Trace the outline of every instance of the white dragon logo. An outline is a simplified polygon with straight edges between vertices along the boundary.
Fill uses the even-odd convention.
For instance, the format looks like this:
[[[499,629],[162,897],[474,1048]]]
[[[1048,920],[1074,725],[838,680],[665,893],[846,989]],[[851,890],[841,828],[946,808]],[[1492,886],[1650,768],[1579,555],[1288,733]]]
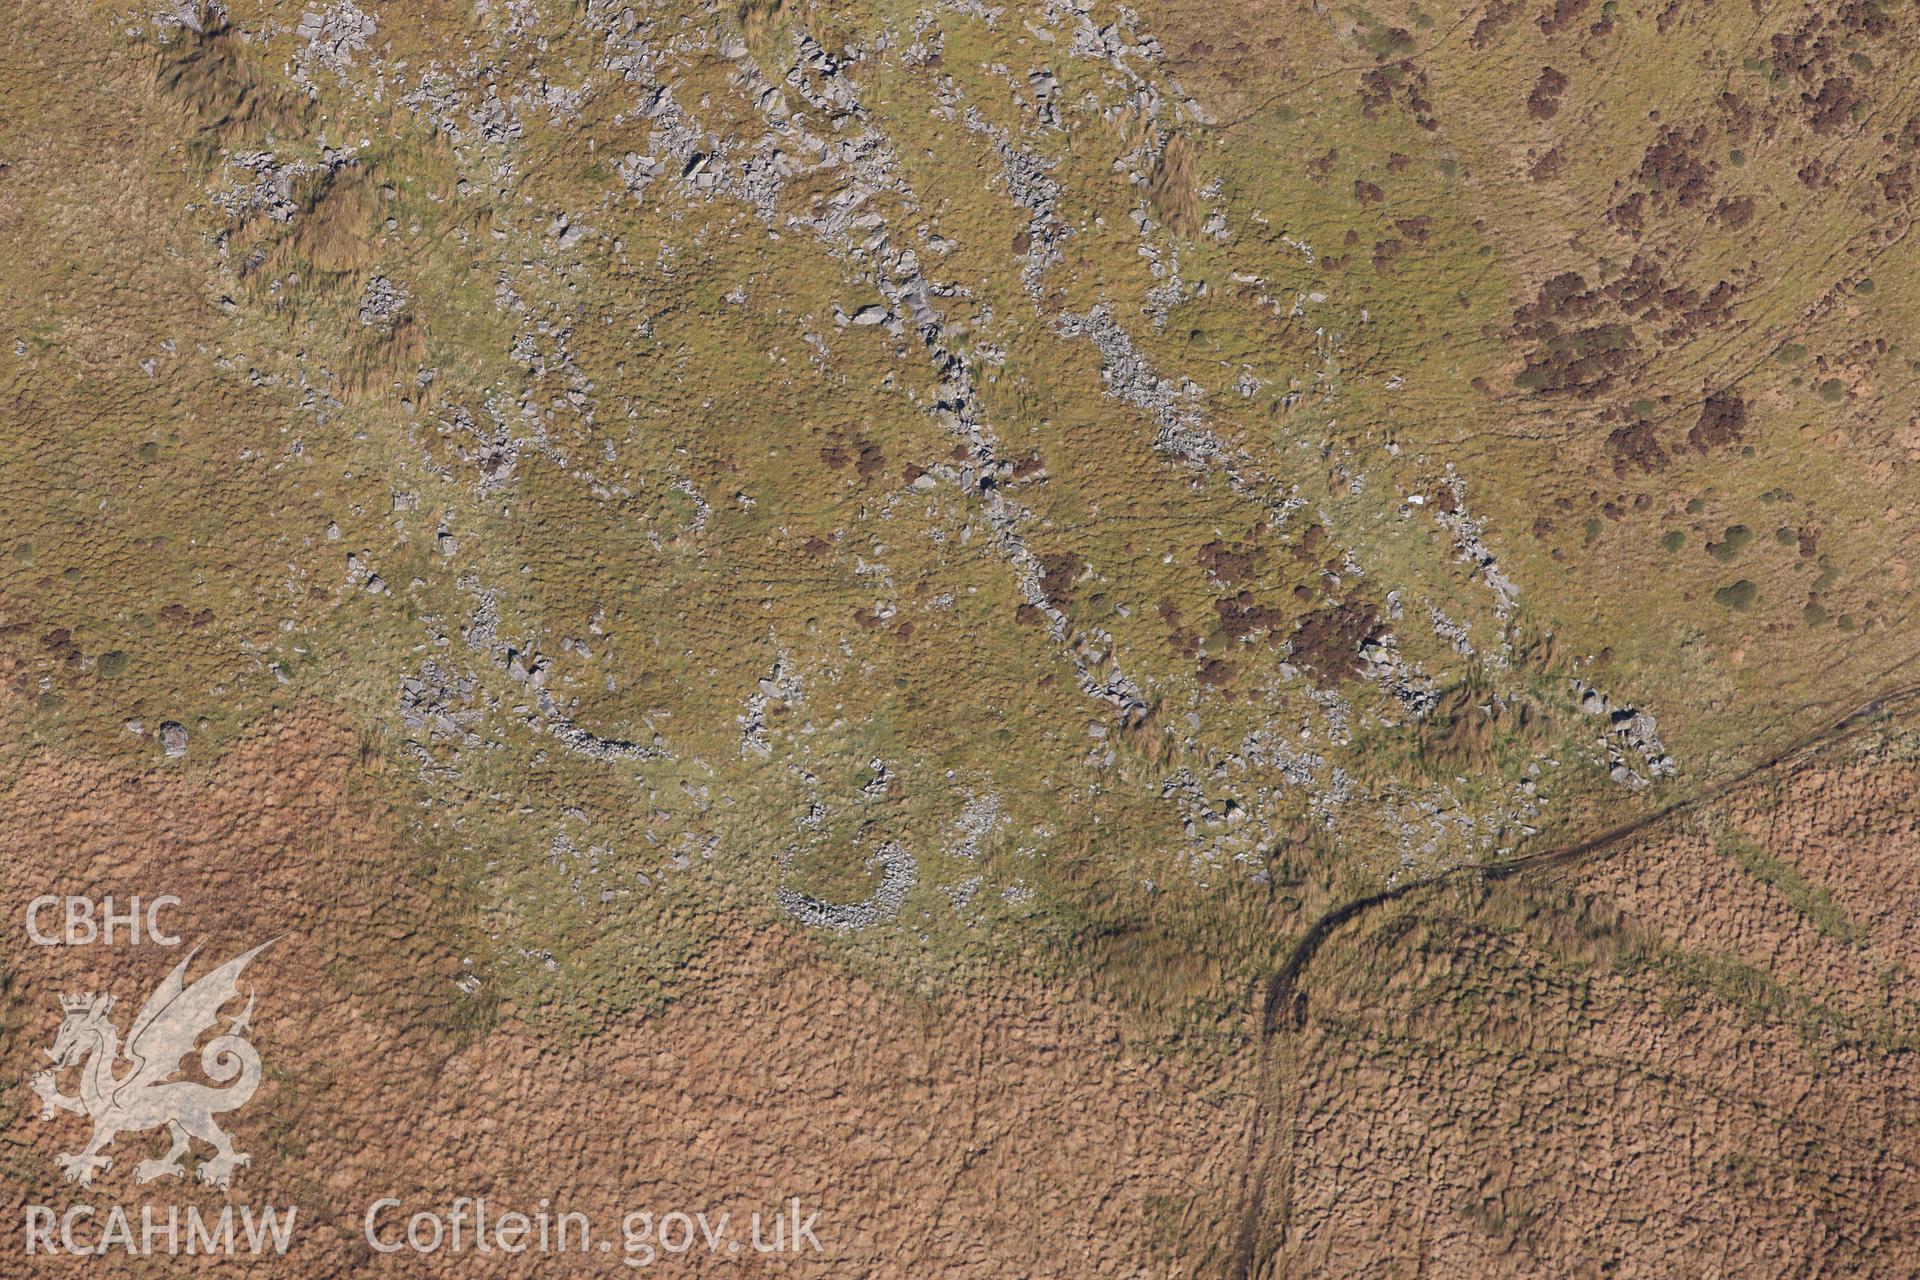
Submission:
[[[89,994],[59,997],[65,1015],[52,1048],[46,1051],[56,1067],[38,1072],[29,1083],[41,1100],[43,1120],[63,1111],[89,1116],[93,1125],[92,1137],[82,1152],[56,1157],[66,1179],[87,1186],[96,1171],[111,1168],[112,1158],[99,1154],[121,1133],[167,1126],[172,1142],[164,1157],[139,1161],[133,1172],[140,1183],[182,1175],[191,1137],[215,1147],[215,1156],[199,1164],[199,1180],[226,1189],[236,1167],[249,1163],[249,1156],[234,1150],[231,1137],[215,1124],[214,1116],[241,1108],[254,1094],[263,1074],[258,1053],[244,1037],[254,1007],[251,991],[244,1010],[200,1051],[200,1068],[221,1088],[174,1078],[204,1032],[216,1025],[221,1007],[239,995],[238,978],[249,962],[278,938],[255,947],[187,985],[184,976],[199,947],[195,947],[153,991],[132,1023],[123,1049],[116,1026],[108,1019],[114,997]],[[59,1073],[82,1067],[77,1097],[59,1092]],[[122,1062],[132,1067],[125,1075],[115,1075]]]

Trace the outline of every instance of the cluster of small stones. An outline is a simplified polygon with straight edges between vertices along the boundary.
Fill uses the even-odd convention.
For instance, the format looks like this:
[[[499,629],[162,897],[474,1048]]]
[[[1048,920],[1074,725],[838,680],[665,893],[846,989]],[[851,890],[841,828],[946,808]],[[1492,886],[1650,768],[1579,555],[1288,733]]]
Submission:
[[[775,663],[768,676],[759,681],[754,692],[749,695],[745,711],[739,718],[741,725],[741,757],[769,758],[773,753],[766,720],[769,704],[778,701],[788,706],[797,706],[801,700],[802,691],[800,677],[783,654]],[[876,761],[879,774],[885,776],[885,766]]]
[[[1001,822],[1002,802],[1000,796],[989,793],[983,796],[974,796],[967,799],[954,825],[959,837],[952,850],[953,856],[970,861],[977,860],[981,855],[983,845]]]
[[[475,729],[484,712],[475,705],[479,681],[470,674],[450,674],[432,659],[423,664],[420,674],[402,680],[400,700],[403,723],[410,733],[426,735],[465,746],[477,745],[481,739]]]
[[[1202,873],[1233,862],[1249,865],[1255,878],[1264,881],[1267,875],[1259,860],[1271,848],[1274,835],[1267,810],[1267,800],[1277,798],[1277,792],[1256,794],[1250,801],[1237,788],[1234,794],[1214,798],[1192,769],[1182,768],[1162,783],[1160,796],[1175,805],[1187,844],[1184,853],[1189,866]],[[1247,761],[1236,755],[1217,762],[1211,772],[1217,783],[1227,786],[1230,764],[1237,764],[1243,772]]]
[[[607,884],[606,864],[613,860],[614,851],[610,847],[592,844],[583,850],[575,844],[568,832],[562,830],[555,833],[549,849],[548,863],[560,874],[568,878],[569,887],[577,903],[587,906],[591,900],[603,905],[632,892],[626,885]]]
[[[363,291],[359,306],[358,316],[360,325],[389,331],[405,313],[409,300],[407,293],[387,276],[379,275],[369,280]]]

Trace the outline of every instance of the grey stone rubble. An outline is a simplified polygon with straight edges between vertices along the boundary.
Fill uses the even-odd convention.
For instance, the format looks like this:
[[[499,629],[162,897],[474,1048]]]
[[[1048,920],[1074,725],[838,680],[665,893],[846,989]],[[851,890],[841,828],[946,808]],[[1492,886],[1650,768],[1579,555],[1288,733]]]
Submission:
[[[1485,543],[1483,524],[1469,514],[1466,506],[1464,481],[1449,463],[1445,479],[1454,500],[1454,510],[1448,511],[1435,508],[1434,517],[1453,537],[1456,554],[1471,565],[1473,574],[1494,596],[1496,617],[1504,623],[1517,607],[1518,589],[1501,569],[1494,554]]]
[[[1108,393],[1148,413],[1160,424],[1155,449],[1201,471],[1218,467],[1234,490],[1272,506],[1267,495],[1275,488],[1207,429],[1198,407],[1197,389],[1158,376],[1103,303],[1084,316],[1066,315],[1058,324],[1063,336],[1088,338],[1101,352]],[[1414,719],[1424,718],[1437,702],[1432,678],[1401,655],[1392,632],[1384,632],[1361,652],[1363,674],[1382,688]]]
[[[1650,784],[1650,780],[1677,775],[1678,765],[1664,749],[1653,714],[1630,706],[1617,705],[1602,691],[1577,679],[1572,682],[1574,695],[1582,711],[1605,721],[1603,733],[1596,745],[1603,751],[1612,781],[1637,789]],[[1635,767],[1632,757],[1639,758],[1639,768]]]
[[[1065,338],[1090,340],[1102,355],[1102,375],[1110,395],[1148,413],[1158,425],[1155,449],[1201,470],[1222,463],[1231,471],[1232,458],[1225,444],[1205,428],[1199,408],[1199,388],[1189,381],[1178,382],[1159,376],[1114,319],[1110,307],[1101,303],[1084,315],[1066,314],[1057,322],[1057,331]]]
[[[1055,163],[1016,147],[1004,130],[987,122],[975,108],[969,105],[963,118],[967,130],[989,137],[1002,161],[1002,180],[1008,197],[1030,215],[1027,227],[1028,247],[1022,259],[1021,282],[1030,296],[1040,296],[1043,277],[1049,269],[1065,260],[1060,244],[1074,231],[1055,215],[1061,185],[1049,174]]]
[[[1255,497],[1265,485],[1245,461],[1205,428],[1197,387],[1155,375],[1105,303],[1082,316],[1067,316],[1058,326],[1063,335],[1089,337],[1100,349],[1109,393],[1150,414],[1159,423],[1158,450],[1202,470],[1219,468],[1236,490]],[[1401,657],[1390,632],[1369,644],[1362,655],[1364,674],[1388,692],[1414,719],[1426,717],[1437,703],[1434,681]],[[1456,541],[1456,551],[1494,595],[1496,614],[1504,623],[1517,604],[1517,590],[1485,543],[1482,527],[1457,500],[1453,512],[1437,513]],[[1413,824],[1406,825],[1407,847],[1432,852],[1439,846],[1435,826],[1469,834],[1480,846],[1489,846],[1498,831],[1483,830],[1464,812],[1440,816],[1452,802],[1443,794],[1425,801],[1421,824],[1427,832],[1415,841]],[[1094,29],[1083,19],[1072,51],[1115,59],[1121,55],[1111,28]],[[1474,656],[1467,629],[1454,623],[1429,604],[1436,634],[1464,656]],[[1159,311],[1179,297],[1176,272],[1152,291],[1147,313],[1159,324]],[[1231,233],[1218,210],[1209,215],[1203,233],[1223,242]],[[1529,817],[1537,809],[1530,792],[1516,795],[1509,818]],[[1350,797],[1354,782],[1342,773],[1338,796],[1328,810]],[[1020,201],[1038,218],[1047,205],[1042,197]],[[1338,343],[1337,335],[1327,335],[1322,356],[1330,359]],[[1284,238],[1311,261],[1311,248],[1289,236]],[[1135,212],[1144,238],[1151,226],[1143,211]],[[1159,250],[1149,244],[1146,249],[1161,275]],[[1155,157],[1144,155],[1133,159],[1138,168],[1150,167]],[[1009,190],[1034,191],[1032,184],[1018,184],[1009,176]],[[1364,476],[1353,475],[1350,486],[1356,494]],[[1277,514],[1281,519],[1299,500],[1292,499]],[[1239,387],[1245,395],[1248,375],[1243,373]],[[1011,148],[1002,140],[1004,164]],[[1359,572],[1349,553],[1349,572]]]
[[[605,762],[645,763],[672,758],[659,734],[646,743],[599,735],[581,727],[546,687],[552,661],[531,651],[531,646],[517,646],[500,640],[498,598],[495,591],[479,589],[477,579],[467,578],[462,585],[478,597],[475,612],[463,635],[469,649],[488,655],[512,679],[532,688],[542,728],[570,753]]]
[[[443,738],[465,746],[477,745],[481,739],[475,730],[482,713],[476,705],[477,679],[471,675],[457,675],[447,672],[432,660],[427,660],[418,676],[403,678],[400,697],[403,724],[413,733],[425,733],[431,738]]]
[[[204,34],[209,23],[217,25],[224,22],[227,16],[226,8],[217,0],[204,5],[206,21],[202,19],[203,6],[199,0],[166,0],[151,14],[151,21],[163,38],[172,32],[183,28],[197,34]]]
[[[985,880],[985,876],[981,874],[973,874],[944,887],[953,909],[957,912],[964,912],[971,904]]]
[[[212,195],[212,202],[231,218],[243,219],[259,212],[275,222],[289,223],[300,210],[293,199],[293,185],[300,178],[323,171],[331,172],[358,163],[354,148],[331,148],[323,145],[318,161],[298,159],[284,160],[274,151],[245,151],[227,154],[226,165],[246,176],[235,185]],[[259,264],[250,262],[248,270]]]
[[[363,291],[359,306],[358,316],[361,326],[390,330],[406,310],[409,300],[408,294],[385,275],[377,275],[369,280]]]
[[[305,11],[293,34],[300,44],[289,72],[291,78],[307,90],[310,96],[317,97],[319,90],[312,80],[315,68],[324,69],[344,79],[352,66],[355,54],[368,48],[377,30],[377,20],[349,0],[337,0],[318,12]]]
[[[531,451],[565,468],[568,459],[553,448],[545,420],[536,412],[519,412],[527,433],[518,435],[509,423],[513,409],[526,406],[503,406],[497,397],[490,396],[482,402],[480,419],[464,405],[452,404],[441,410],[433,425],[438,432],[454,439],[459,458],[476,469],[475,491],[482,498],[505,486],[515,473],[521,454]],[[530,346],[519,346],[515,352],[535,364],[539,358]]]
[[[1435,635],[1456,652],[1464,656],[1472,656],[1475,651],[1467,624],[1455,622],[1436,606],[1428,603],[1429,618]]]
[[[918,881],[918,861],[896,842],[889,842],[880,848],[865,864],[882,872],[882,882],[866,900],[850,904],[831,903],[802,892],[784,887],[778,890],[778,901],[791,917],[803,925],[830,929],[839,932],[856,931],[894,920]]]
[[[1189,379],[1178,382],[1159,376],[1114,317],[1110,306],[1102,302],[1083,315],[1066,314],[1054,326],[1063,337],[1089,339],[1100,350],[1108,393],[1148,413],[1158,425],[1155,449],[1200,471],[1218,468],[1234,489],[1271,507],[1277,525],[1300,503],[1292,491],[1277,499],[1268,496],[1277,489],[1205,426],[1199,389]],[[1001,158],[1008,195],[1029,213],[1029,248],[1022,279],[1029,293],[1038,298],[1045,269],[1060,258],[1058,224],[1053,215],[1059,188],[1047,174],[1048,163],[1015,147],[1001,129],[987,125],[971,107],[965,117],[970,130],[990,135]],[[1362,655],[1363,673],[1378,684],[1416,720],[1428,715],[1437,701],[1433,681],[1399,654],[1393,637],[1387,633]],[[1112,28],[1097,29],[1080,13],[1075,52],[1108,59],[1131,74]],[[1175,268],[1149,301],[1148,313],[1157,322],[1183,293]],[[1328,814],[1348,799],[1353,782],[1342,774],[1340,794],[1319,807]],[[1149,85],[1136,106],[1149,114],[1159,107]],[[1209,225],[1215,238],[1225,239],[1225,222],[1216,212]],[[957,115],[958,93],[943,99],[947,116]],[[1153,54],[1157,47],[1150,42],[1131,52]],[[1136,161],[1149,168],[1158,156],[1142,155]],[[1148,246],[1158,269],[1159,252]]]
[[[1399,654],[1397,638],[1390,632],[1383,633],[1360,649],[1362,675],[1388,693],[1414,721],[1424,720],[1439,702],[1434,680]]]
[[[546,690],[538,690],[537,701],[540,712],[546,719],[547,730],[563,748],[574,754],[602,761],[615,762],[645,763],[671,758],[659,735],[650,743],[639,743],[628,740],[597,735],[581,727],[563,710]]]
[[[738,718],[741,724],[741,754],[743,758],[753,756],[765,759],[772,755],[772,746],[767,731],[766,712],[771,701],[778,700],[787,705],[798,705],[801,695],[801,683],[798,676],[789,669],[784,655],[776,660],[770,674],[758,682],[755,691],[749,695],[745,712]]]
[[[943,462],[921,482],[923,491],[938,477],[978,500],[997,549],[1016,570],[1022,597],[1042,614],[1054,639],[1068,649],[1085,691],[1118,707],[1122,719],[1144,712],[1147,700],[1111,659],[1112,638],[1096,630],[1072,638],[1066,616],[1048,602],[1022,533],[1033,516],[1003,491],[1011,471],[974,387],[974,370],[986,347],[966,348],[931,303],[955,290],[930,280],[917,253],[895,243],[881,201],[896,200],[909,216],[917,212],[915,197],[898,176],[889,143],[862,107],[847,69],[867,56],[858,47],[834,56],[803,35],[795,40],[796,59],[777,85],[765,81],[742,41],[689,29],[668,39],[674,53],[713,47],[736,64],[737,81],[768,123],[758,141],[721,137],[701,127],[662,84],[670,55],[648,48],[640,36],[650,19],[589,3],[587,18],[606,27],[606,65],[641,87],[635,110],[653,124],[645,156],[633,152],[619,163],[623,183],[636,199],[661,180],[699,199],[734,198],[755,209],[771,229],[807,229],[836,256],[867,272],[880,301],[847,304],[842,322],[918,338],[941,376],[937,410],[968,445],[969,458],[957,465]],[[1263,502],[1278,525],[1300,502],[1292,489],[1282,499],[1241,453],[1206,428],[1199,389],[1189,381],[1159,378],[1105,305],[1067,320],[1100,347],[1111,391],[1151,414],[1159,425],[1156,445],[1162,453],[1202,471],[1218,468],[1236,490]],[[1138,21],[1122,8],[1117,22],[1095,24],[1090,3],[1047,0],[1040,14],[1049,28],[1069,23],[1074,33],[1064,53],[1105,61],[1130,77],[1129,108],[1164,111],[1162,93],[1128,63],[1160,56],[1156,42],[1127,33]],[[1030,155],[998,132],[994,138],[1011,199],[1030,215],[1023,284],[1036,293],[1046,269],[1060,260],[1059,238],[1071,232],[1053,212],[1059,194],[1044,158]],[[1367,674],[1417,716],[1430,706],[1432,682],[1400,657],[1390,634],[1363,655]],[[1460,508],[1457,547],[1491,589],[1502,619],[1514,603],[1510,585],[1486,549],[1479,525]],[[834,172],[839,190],[804,216],[781,217],[778,204],[787,177]],[[1049,68],[1030,72],[1025,82],[1041,127],[1058,108],[1058,80]],[[765,747],[765,681],[743,720],[742,749]],[[521,441],[503,429],[485,444],[501,478],[510,473]],[[1154,291],[1147,313],[1173,305],[1180,289],[1176,262]],[[585,735],[582,746],[643,753],[648,747]],[[993,24],[1004,12],[968,3],[950,6]],[[949,242],[922,226],[923,252],[937,258]],[[507,112],[484,140],[503,143],[517,127]],[[421,107],[451,117],[456,102],[420,97]],[[804,123],[819,113],[833,122],[833,135],[816,134]],[[1342,803],[1355,784],[1335,769],[1338,794],[1328,805]],[[1209,234],[1224,234],[1217,211],[1209,219]],[[541,669],[537,659],[524,667],[530,683]],[[567,219],[555,234],[564,239],[575,225]],[[545,710],[559,711],[542,689]],[[799,118],[787,104],[806,104]]]
[[[1233,785],[1236,776],[1243,778],[1250,761],[1239,755],[1227,755],[1214,763],[1208,773],[1213,783],[1213,795],[1191,768],[1182,768],[1162,782],[1161,798],[1175,805],[1187,844],[1184,851],[1190,868],[1201,873],[1233,863],[1248,867],[1255,878],[1265,874],[1264,856],[1273,847],[1276,836],[1271,816],[1278,802],[1278,788],[1259,788],[1250,793]]]
[[[610,881],[610,867],[616,854],[611,846],[592,844],[583,849],[576,844],[568,832],[563,829],[555,833],[549,848],[548,864],[568,879],[568,886],[579,906],[605,905],[634,891],[626,884]],[[652,879],[636,869],[632,877],[636,883],[650,887]]]
[[[1273,730],[1259,729],[1248,735],[1241,748],[1242,753],[1250,762],[1278,771],[1285,785],[1296,787],[1311,786],[1326,768],[1325,757],[1303,749],[1297,749]]]
[[[844,169],[849,175],[823,214],[787,217],[785,225],[809,229],[832,254],[870,265],[892,326],[904,331],[909,322],[943,378],[935,408],[967,443],[972,460],[966,465],[937,464],[931,472],[980,498],[996,547],[1014,566],[1024,599],[1043,614],[1056,641],[1065,643],[1068,620],[1047,598],[1040,585],[1042,570],[1019,530],[1028,513],[1005,497],[998,481],[1011,473],[1011,462],[1000,457],[997,438],[980,405],[968,356],[952,342],[938,313],[927,302],[942,292],[926,277],[916,252],[893,243],[880,212],[863,208],[881,192],[892,193],[910,211],[917,202],[898,176],[891,146],[870,121],[842,67],[807,36],[795,40],[797,60],[786,82],[807,103],[861,125],[853,136],[818,137],[785,114],[781,96],[754,90],[771,88],[742,49],[735,70],[776,134],[817,155],[817,169]],[[1086,661],[1079,650],[1068,647],[1083,692],[1114,705],[1123,718],[1144,716],[1147,704],[1138,687],[1118,668]],[[1110,658],[1110,639],[1102,633],[1087,637],[1090,650]],[[715,185],[747,198],[745,183],[722,177]],[[689,135],[693,129],[682,120],[680,134]],[[771,210],[755,201],[770,221]]]
[[[969,797],[953,825],[960,836],[951,851],[954,856],[971,861],[980,857],[982,843],[988,839],[1000,821],[1002,802],[999,796],[990,793],[985,795]]]

